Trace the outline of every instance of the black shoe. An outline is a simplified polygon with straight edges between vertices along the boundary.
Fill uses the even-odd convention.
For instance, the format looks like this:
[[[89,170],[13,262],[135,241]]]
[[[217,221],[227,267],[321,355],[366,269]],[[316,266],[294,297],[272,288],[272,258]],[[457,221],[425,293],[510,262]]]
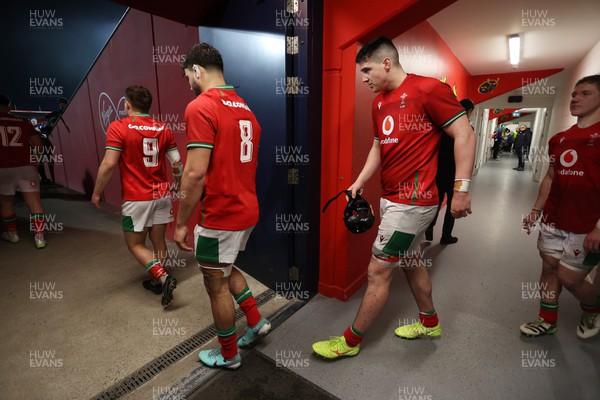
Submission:
[[[453,244],[458,242],[458,238],[457,237],[449,236],[447,237],[442,237],[440,241],[440,244],[447,245],[449,244]]]
[[[518,170],[520,168],[516,167],[514,168],[512,169],[514,170]]]
[[[161,300],[161,304],[165,307],[169,306],[173,297],[173,292],[176,287],[177,283],[176,279],[171,276],[168,276],[162,288],[162,291],[163,295]]]
[[[516,171],[524,171],[524,168],[517,168]]]
[[[155,284],[151,283],[155,280],[148,279],[150,280],[144,280],[142,283],[143,287],[157,295],[164,293],[163,292],[162,285],[160,284]]]
[[[431,230],[426,230],[425,233],[425,237],[426,241],[432,241],[433,239],[433,231]]]

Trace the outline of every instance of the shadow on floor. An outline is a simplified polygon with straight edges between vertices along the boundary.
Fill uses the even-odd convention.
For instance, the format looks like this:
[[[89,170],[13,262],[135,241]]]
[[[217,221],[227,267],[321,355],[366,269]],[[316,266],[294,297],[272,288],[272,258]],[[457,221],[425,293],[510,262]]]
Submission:
[[[339,399],[289,369],[277,366],[273,360],[255,350],[250,350],[244,354],[242,367],[234,371],[222,371],[187,398],[191,400],[208,399],[243,399],[260,400],[264,399],[275,400],[303,399],[320,400],[328,400]]]

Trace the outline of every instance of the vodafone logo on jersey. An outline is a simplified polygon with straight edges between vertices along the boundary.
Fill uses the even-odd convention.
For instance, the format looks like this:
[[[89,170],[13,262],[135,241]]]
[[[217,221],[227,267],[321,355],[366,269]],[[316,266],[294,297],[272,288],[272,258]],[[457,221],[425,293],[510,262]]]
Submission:
[[[567,168],[571,167],[576,163],[578,159],[578,155],[576,151],[572,149],[570,149],[563,152],[560,157],[560,161],[561,165]]]
[[[584,176],[584,171],[579,170],[566,169],[573,166],[578,162],[578,156],[577,151],[573,149],[570,149],[563,152],[560,157],[560,163],[564,168],[557,172],[561,175],[568,176]]]
[[[392,132],[394,128],[394,120],[392,116],[388,115],[384,118],[382,125],[382,131],[384,135],[389,136]]]

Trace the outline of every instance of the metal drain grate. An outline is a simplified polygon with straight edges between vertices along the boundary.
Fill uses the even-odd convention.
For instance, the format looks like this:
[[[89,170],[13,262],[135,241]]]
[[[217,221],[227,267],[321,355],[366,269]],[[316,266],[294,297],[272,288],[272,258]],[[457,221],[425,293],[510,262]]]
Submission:
[[[197,333],[147,364],[123,379],[92,398],[92,400],[109,400],[116,399],[129,393],[146,383],[162,371],[191,353],[212,339],[216,336],[216,331],[213,324],[207,328]],[[275,292],[268,288],[266,291],[256,296],[256,300],[257,306],[262,306],[270,300],[275,297]],[[244,316],[243,311],[238,308],[235,317],[236,322]]]

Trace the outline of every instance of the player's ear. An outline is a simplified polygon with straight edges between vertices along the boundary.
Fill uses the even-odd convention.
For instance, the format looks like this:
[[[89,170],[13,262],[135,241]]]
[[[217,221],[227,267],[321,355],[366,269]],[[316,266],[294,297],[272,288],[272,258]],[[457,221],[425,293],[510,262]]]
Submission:
[[[194,72],[195,77],[198,79],[200,78],[201,73],[199,68],[198,65],[193,64],[192,68]]]

